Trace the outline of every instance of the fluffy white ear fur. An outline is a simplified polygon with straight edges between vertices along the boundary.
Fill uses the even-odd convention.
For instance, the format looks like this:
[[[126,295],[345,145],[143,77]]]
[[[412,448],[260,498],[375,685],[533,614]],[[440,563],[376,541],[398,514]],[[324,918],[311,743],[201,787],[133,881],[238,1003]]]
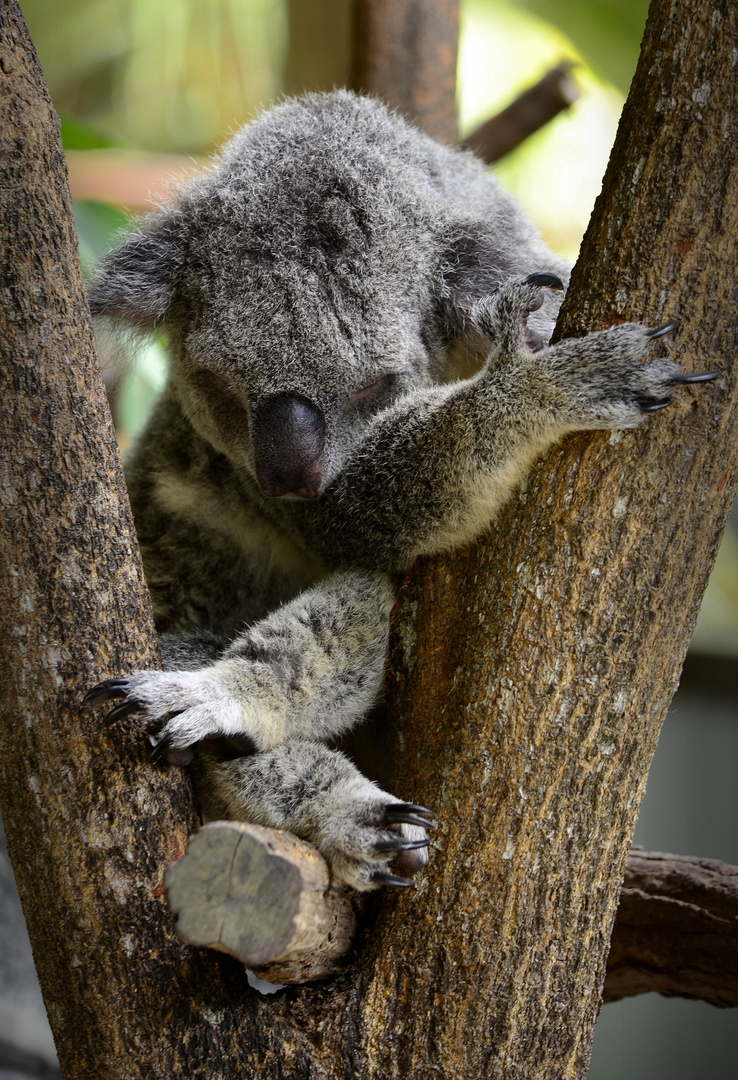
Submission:
[[[174,228],[175,214],[152,215],[151,221],[156,221],[155,226],[137,230],[124,243],[101,260],[88,290],[91,313],[95,316],[104,316],[125,322],[144,331],[153,329],[163,321],[171,301],[179,258],[180,243]]]

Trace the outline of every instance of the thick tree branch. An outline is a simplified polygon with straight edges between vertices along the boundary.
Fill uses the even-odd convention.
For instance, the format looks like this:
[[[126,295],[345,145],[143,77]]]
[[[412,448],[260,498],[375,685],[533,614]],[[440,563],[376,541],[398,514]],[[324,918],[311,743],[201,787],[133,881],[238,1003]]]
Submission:
[[[733,362],[738,344],[735,267],[738,232],[738,172],[731,126],[738,110],[732,55],[738,12],[727,0],[707,10],[694,0],[652,6],[642,55],[605,182],[560,321],[561,334],[578,334],[634,317],[657,326],[671,316],[681,319],[673,353],[689,368],[719,367],[724,376],[704,395],[685,394],[645,429],[618,438],[591,434],[569,439],[540,464],[488,537],[473,550],[420,567],[407,593],[395,636],[393,705],[400,733],[395,749],[398,790],[441,811],[442,854],[434,859],[417,895],[389,914],[373,981],[382,985],[382,1006],[366,1039],[395,1023],[415,1031],[411,1075],[433,1065],[447,1076],[580,1078],[586,1071],[622,874],[658,731],[675,688],[702,594],[735,489],[738,400]],[[444,1026],[431,1050],[418,1029],[419,1002],[431,1002],[438,986],[444,986]],[[424,965],[412,965],[418,923],[426,929]],[[391,1046],[376,1064],[377,1075],[393,1073]]]
[[[633,851],[629,857],[613,934],[604,989],[604,1001],[610,1001],[651,991],[670,996],[700,999],[721,1007],[738,1006],[738,868],[713,860]]]

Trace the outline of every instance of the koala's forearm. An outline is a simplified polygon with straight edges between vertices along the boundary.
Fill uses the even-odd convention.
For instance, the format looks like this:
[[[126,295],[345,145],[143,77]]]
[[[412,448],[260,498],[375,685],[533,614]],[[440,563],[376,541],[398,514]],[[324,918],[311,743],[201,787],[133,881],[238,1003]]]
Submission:
[[[541,407],[540,395],[531,403],[519,373],[498,374],[492,386],[487,375],[463,384],[418,393],[380,421],[337,481],[315,505],[288,508],[301,516],[300,526],[313,550],[327,561],[405,570],[417,556],[457,546],[478,535],[509,496],[534,457],[561,434],[561,425]]]
[[[216,664],[201,673],[214,679],[253,714],[246,727],[255,733],[259,750],[291,738],[332,738],[352,727],[374,705],[383,681],[389,634],[389,615],[395,599],[395,590],[387,574],[335,573],[237,636]]]
[[[264,751],[293,738],[333,739],[363,719],[376,700],[384,678],[390,612],[395,599],[395,588],[387,574],[350,571],[334,574],[239,634],[214,662],[199,667],[196,662],[217,649],[217,639],[201,632],[166,638],[167,672],[141,671],[103,683],[92,692],[87,703],[93,705],[117,696],[127,698],[110,716],[139,713],[152,736],[157,727],[161,728],[153,757],[185,765],[192,757],[191,747],[205,740],[234,740],[241,752]]]
[[[572,339],[534,353],[502,341],[495,363],[467,382],[416,393],[379,419],[367,439],[323,498],[305,511],[304,530],[310,542],[325,560],[405,570],[417,556],[454,548],[475,538],[489,524],[536,457],[569,431],[630,428],[642,422],[647,413],[669,402],[668,392],[681,382],[700,381],[704,376],[684,376],[676,364],[662,357],[644,364],[642,357],[654,339],[662,334],[634,324],[624,324],[581,339]]]

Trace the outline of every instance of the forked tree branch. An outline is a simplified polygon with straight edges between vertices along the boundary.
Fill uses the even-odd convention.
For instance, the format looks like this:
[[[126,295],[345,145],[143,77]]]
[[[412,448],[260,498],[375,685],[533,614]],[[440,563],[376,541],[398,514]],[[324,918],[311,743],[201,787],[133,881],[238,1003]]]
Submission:
[[[656,736],[673,689],[735,484],[737,313],[734,286],[738,239],[738,174],[733,124],[738,108],[732,51],[738,14],[732,0],[653,3],[642,57],[605,185],[568,298],[561,328],[573,334],[628,317],[682,320],[674,349],[687,368],[721,367],[723,378],[699,394],[687,392],[651,426],[616,443],[602,435],[570,439],[539,466],[488,537],[472,550],[420,566],[406,590],[395,634],[392,694],[397,790],[441,811],[440,839],[416,892],[383,896],[352,965],[329,984],[288,989],[274,1000],[256,996],[233,960],[185,947],[175,938],[163,899],[162,872],[182,850],[196,820],[186,779],[179,771],[151,769],[133,724],[110,733],[76,709],[84,690],[110,672],[155,663],[156,647],[99,374],[95,373],[56,122],[15,0],[0,0],[0,105],[3,136],[0,440],[0,644],[2,648],[0,786],[8,837],[49,1013],[66,1079],[259,1075],[277,1080],[392,1080],[430,1076],[574,1080],[585,1075],[622,871]]]

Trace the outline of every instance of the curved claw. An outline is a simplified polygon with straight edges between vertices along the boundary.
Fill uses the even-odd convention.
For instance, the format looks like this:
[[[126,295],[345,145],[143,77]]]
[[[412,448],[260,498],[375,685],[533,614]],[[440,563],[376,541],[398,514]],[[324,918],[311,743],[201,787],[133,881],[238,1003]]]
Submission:
[[[415,886],[415,882],[411,879],[398,876],[382,871],[377,870],[371,876],[371,880],[377,884],[394,886],[403,888]]]
[[[674,331],[678,329],[679,323],[675,320],[670,320],[669,322],[658,328],[646,332],[646,336],[652,339],[658,338]]]
[[[558,291],[564,291],[564,285],[558,276],[548,272],[537,272],[528,276],[525,280],[525,284],[541,287],[546,287]]]
[[[707,382],[711,381],[718,377],[721,373],[718,371],[712,371],[708,372],[674,375],[670,381],[679,384],[691,384]]]
[[[657,411],[666,407],[671,404],[673,399],[670,397],[666,397],[666,398],[649,402],[647,401],[639,401],[638,405],[641,411],[647,413]]]
[[[373,846],[376,852],[392,852],[413,850],[428,847],[431,841],[428,838],[412,841],[407,841],[399,838],[379,841]]]
[[[126,697],[128,692],[129,680],[126,678],[119,677],[105,680],[92,688],[85,696],[82,702],[82,707],[86,709],[92,708],[108,700],[118,697]]]
[[[408,812],[425,815],[434,820],[437,820],[438,815],[430,809],[419,804],[404,802],[398,802],[389,805],[386,811],[395,811]]]
[[[158,763],[165,755],[170,746],[173,741],[173,734],[169,733],[165,733],[159,738],[150,755],[149,760],[153,763]]]
[[[136,699],[128,699],[116,706],[107,714],[106,721],[110,723],[114,723],[136,712],[140,711],[142,707],[142,703]]]
[[[386,807],[383,816],[384,824],[405,824],[416,825],[428,829],[437,829],[436,815],[428,809],[417,804],[407,803],[396,803]],[[429,817],[420,816],[422,814]]]

